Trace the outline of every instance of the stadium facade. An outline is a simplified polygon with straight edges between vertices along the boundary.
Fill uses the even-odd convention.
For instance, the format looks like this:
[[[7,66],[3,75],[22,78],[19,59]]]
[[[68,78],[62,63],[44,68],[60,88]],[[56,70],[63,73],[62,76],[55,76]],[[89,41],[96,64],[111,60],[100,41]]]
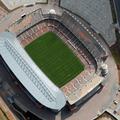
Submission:
[[[15,35],[15,34],[7,32],[0,34],[0,53],[2,57],[8,66],[17,78],[19,81],[36,100],[43,105],[53,110],[57,110],[58,111],[62,109],[65,105],[67,100],[65,97],[64,93],[47,78],[47,77],[38,67],[31,59],[19,43]],[[76,105],[79,104],[77,105],[81,104],[94,94],[97,92],[100,87],[102,80],[103,82],[103,80],[101,76],[100,80],[93,88],[87,95],[82,96],[80,100],[76,100]],[[86,90],[87,92],[87,89]]]
[[[41,9],[38,9],[32,13],[25,16],[25,18],[31,16],[32,16],[33,20],[31,24],[27,26],[16,34],[18,35],[16,35],[10,32],[5,32],[0,34],[0,53],[2,57],[8,66],[22,84],[33,97],[40,103],[50,109],[59,111],[60,110],[65,106],[67,101],[71,106],[73,105],[77,105],[81,104],[87,100],[99,90],[104,79],[104,75],[101,74],[104,69],[105,72],[103,73],[107,74],[106,69],[101,68],[102,64],[103,64],[107,57],[107,53],[102,43],[103,43],[102,39],[96,34],[98,33],[93,33],[93,30],[86,28],[90,28],[86,25],[85,27],[83,20],[78,20],[75,16],[68,12],[63,12],[61,16],[54,14],[48,13],[50,14],[41,14]],[[56,34],[61,35],[67,40],[66,43],[68,42],[74,52],[76,52],[79,57],[80,54],[80,56],[85,62],[87,67],[86,68],[80,75],[61,88],[59,88],[49,80],[49,79],[38,67],[28,55],[25,51],[24,48],[25,43],[26,45],[26,40],[30,39],[35,40],[41,33],[41,32],[46,31],[44,32],[51,31],[56,32]],[[18,24],[20,22],[17,22],[17,26]],[[41,21],[43,22],[41,25]],[[15,24],[12,25],[15,26]]]
[[[0,51],[3,58],[6,62],[9,67],[13,72],[18,79],[22,84],[30,93],[36,100],[45,106],[54,110],[59,110],[65,105],[66,101],[66,100],[63,93],[52,83],[34,63],[25,52],[17,41],[17,40],[14,34],[8,33],[4,33],[0,35],[1,37],[1,47]]]

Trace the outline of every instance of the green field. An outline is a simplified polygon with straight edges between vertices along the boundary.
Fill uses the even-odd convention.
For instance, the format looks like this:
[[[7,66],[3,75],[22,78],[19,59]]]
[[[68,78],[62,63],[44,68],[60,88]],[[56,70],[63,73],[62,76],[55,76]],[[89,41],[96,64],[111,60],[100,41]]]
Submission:
[[[73,54],[72,50],[68,48],[68,47],[55,33],[49,32],[41,36],[25,47],[25,49],[29,55],[37,65],[48,77],[51,81],[59,87],[61,87],[67,83],[75,77],[81,72],[84,70],[84,66],[78,58]]]

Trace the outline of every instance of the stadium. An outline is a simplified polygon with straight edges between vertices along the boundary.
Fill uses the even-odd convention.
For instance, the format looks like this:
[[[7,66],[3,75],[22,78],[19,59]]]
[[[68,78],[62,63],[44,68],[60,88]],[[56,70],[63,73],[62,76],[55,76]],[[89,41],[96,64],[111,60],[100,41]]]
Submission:
[[[5,0],[1,0],[5,8],[6,6],[10,13],[7,17],[1,17],[1,23],[6,21],[4,29],[1,24],[0,35],[0,59],[4,65],[6,69],[12,77],[12,81],[9,78],[5,80],[12,86],[13,91],[9,94],[5,96],[5,100],[11,104],[15,104],[21,109],[26,112],[29,111],[41,119],[48,120],[48,117],[51,116],[49,119],[52,120],[53,115],[57,114],[62,111],[67,110],[60,116],[65,116],[61,119],[64,119],[71,115],[75,111],[80,110],[80,115],[87,112],[93,116],[88,115],[88,119],[93,118],[99,113],[98,108],[102,111],[104,106],[103,104],[108,102],[109,100],[111,90],[107,90],[106,87],[111,82],[107,82],[108,78],[105,77],[108,73],[108,66],[107,62],[109,57],[109,51],[106,44],[107,42],[111,45],[113,44],[114,36],[109,29],[108,25],[111,19],[106,23],[106,26],[102,23],[107,22],[102,17],[105,10],[104,10],[102,5],[100,6],[103,11],[100,14],[100,19],[93,14],[86,10],[86,15],[84,12],[86,8],[82,6],[83,5],[91,5],[90,11],[94,12],[93,8],[97,9],[99,5],[99,0],[94,6],[94,1],[90,4],[90,0],[83,1],[81,0],[84,4],[79,3],[81,7],[76,3],[74,4],[72,0],[66,0],[71,2],[70,6],[66,1],[62,0],[61,1],[57,0],[17,0],[9,1]],[[77,13],[75,7],[71,10],[74,5],[79,8]],[[87,18],[90,13],[91,14],[90,19]],[[96,28],[102,28],[99,30],[94,27],[97,26]],[[91,106],[93,106],[94,110],[93,112]],[[67,113],[68,108],[70,113]],[[101,99],[102,102],[98,101]],[[102,35],[99,33],[101,31]],[[78,118],[74,115],[76,119]],[[105,104],[105,108],[107,105]]]
[[[105,113],[111,114],[114,118],[119,120],[120,110],[120,93],[118,69],[119,69],[119,39],[120,35],[119,28],[119,0],[0,0],[0,99],[0,120],[4,114],[4,118],[13,120],[9,114],[13,113],[15,117],[21,120],[27,119],[32,120],[79,120],[95,120]],[[4,105],[1,101],[4,101]]]
[[[63,10],[59,12],[51,8],[48,13],[45,12],[41,9],[37,9],[31,13],[26,15],[21,16],[21,18],[11,25],[6,32],[0,34],[0,53],[2,57],[8,66],[26,90],[30,93],[33,98],[46,107],[56,111],[60,111],[67,103],[70,106],[75,106],[83,104],[87,100],[97,92],[101,87],[104,80],[104,76],[108,73],[107,65],[103,63],[106,61],[108,54],[106,50],[103,46],[103,40],[82,18],[78,18],[73,14],[66,10]]]

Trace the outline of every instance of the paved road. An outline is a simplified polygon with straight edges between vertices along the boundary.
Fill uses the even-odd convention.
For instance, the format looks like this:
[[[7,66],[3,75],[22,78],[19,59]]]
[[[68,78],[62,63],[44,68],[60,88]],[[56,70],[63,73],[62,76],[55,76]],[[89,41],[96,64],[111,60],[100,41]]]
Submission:
[[[117,15],[117,17],[119,25],[120,27],[120,0],[113,0],[115,4]]]

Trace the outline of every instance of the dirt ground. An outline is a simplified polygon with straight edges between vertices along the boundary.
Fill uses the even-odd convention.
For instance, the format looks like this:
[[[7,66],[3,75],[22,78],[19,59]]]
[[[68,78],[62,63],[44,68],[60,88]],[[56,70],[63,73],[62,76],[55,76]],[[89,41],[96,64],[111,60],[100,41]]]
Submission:
[[[9,120],[7,119],[12,120],[17,120],[16,117],[15,115],[14,117],[14,115],[10,109],[8,107],[2,98],[1,96],[0,98],[0,120]]]
[[[8,120],[2,111],[0,109],[0,120]]]
[[[0,6],[7,11],[10,11],[6,8],[8,7],[4,7],[6,6],[0,1]]]

